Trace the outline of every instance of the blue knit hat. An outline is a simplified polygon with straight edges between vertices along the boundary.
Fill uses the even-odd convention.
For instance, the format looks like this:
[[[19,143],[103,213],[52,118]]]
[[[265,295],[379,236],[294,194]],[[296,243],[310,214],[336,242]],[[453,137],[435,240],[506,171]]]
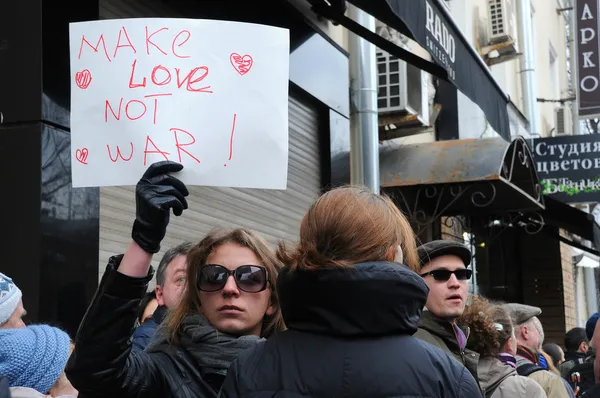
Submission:
[[[46,395],[62,374],[66,365],[70,352],[70,337],[60,329],[45,325],[33,325],[19,329],[0,329],[0,374],[8,378],[11,387],[25,387],[32,388]]]
[[[0,274],[0,325],[1,325],[7,322],[16,310],[22,297],[22,294],[20,290],[9,277],[1,273]]]
[[[600,312],[596,312],[589,318],[586,324],[586,334],[589,340],[591,341],[599,318],[600,318]]]

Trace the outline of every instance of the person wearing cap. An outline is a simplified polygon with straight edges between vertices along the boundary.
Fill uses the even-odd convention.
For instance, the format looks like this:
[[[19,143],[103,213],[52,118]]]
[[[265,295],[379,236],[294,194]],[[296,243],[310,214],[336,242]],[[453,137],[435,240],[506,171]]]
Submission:
[[[517,340],[517,371],[520,375],[529,377],[537,382],[544,390],[548,398],[569,398],[573,396],[573,392],[564,379],[539,365],[540,359],[540,355],[538,351],[543,344],[544,336],[543,326],[537,317],[542,313],[541,309],[537,307],[516,303],[509,303],[502,305],[509,314],[515,327],[515,333]]]
[[[24,328],[25,325],[22,319],[26,314],[22,301],[22,293],[10,277],[0,273],[0,329]]]
[[[18,329],[0,329],[0,374],[8,380],[12,398],[77,397],[78,393],[69,382],[63,372],[71,352],[71,342],[69,336],[63,331],[57,328],[46,325],[33,325]]]
[[[430,290],[428,296],[427,302],[419,323],[419,327],[414,336],[436,346],[452,356],[464,365],[477,381],[477,368],[480,354],[466,348],[467,338],[469,334],[468,328],[461,328],[456,321],[464,312],[468,293],[468,281],[472,275],[472,270],[467,268],[471,262],[472,252],[464,245],[458,242],[449,240],[436,240],[418,247],[419,264],[421,268],[418,272],[425,281]]]

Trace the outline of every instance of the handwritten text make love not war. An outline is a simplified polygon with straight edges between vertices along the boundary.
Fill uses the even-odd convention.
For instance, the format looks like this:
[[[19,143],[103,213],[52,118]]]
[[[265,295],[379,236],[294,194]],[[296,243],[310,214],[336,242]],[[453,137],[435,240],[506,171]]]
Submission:
[[[158,63],[149,70],[140,70],[135,57],[129,71],[128,87],[133,90],[138,89],[144,92],[142,96],[130,98],[113,98],[104,100],[104,122],[127,120],[134,121],[152,117],[152,124],[157,125],[158,110],[162,102],[173,96],[177,90],[183,90],[201,95],[211,95],[213,91],[208,81],[210,71],[208,65],[199,65],[187,70],[176,67],[170,68]],[[166,27],[151,31],[145,26],[145,41],[141,43],[133,43],[127,30],[123,25],[118,33],[116,43],[110,43],[105,40],[104,33],[92,39],[82,34],[77,59],[79,60],[84,52],[91,51],[100,55],[103,60],[110,63],[123,53],[148,56],[161,54],[172,59],[181,59],[190,58],[185,49],[185,45],[193,35],[189,30],[184,29],[174,32]],[[179,126],[169,128],[177,153],[177,161],[182,162],[183,154],[199,164],[201,160],[185,148],[195,143],[196,139],[193,133]],[[130,162],[137,149],[132,141],[126,148],[106,144],[107,155],[113,163],[119,161]],[[230,54],[231,71],[243,76],[252,70],[253,58],[250,54],[241,55],[235,52]],[[156,153],[168,161],[170,153],[159,148],[148,134],[146,136],[143,154],[144,167],[147,165],[147,155]],[[75,85],[84,91],[94,83],[93,74],[88,68],[75,72]],[[89,153],[87,148],[77,148],[75,155],[78,162],[86,165]],[[233,142],[237,115],[233,113],[229,143],[229,161],[233,154]],[[159,45],[152,39],[160,35],[167,35],[170,46]],[[156,93],[152,93],[153,88],[157,88]]]

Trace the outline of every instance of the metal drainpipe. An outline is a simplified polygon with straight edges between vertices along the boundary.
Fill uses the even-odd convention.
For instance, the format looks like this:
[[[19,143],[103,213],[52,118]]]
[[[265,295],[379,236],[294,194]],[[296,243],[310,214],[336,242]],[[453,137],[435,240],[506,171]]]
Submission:
[[[374,192],[380,193],[378,124],[376,51],[375,46],[349,31],[349,55],[351,90],[351,115],[350,154],[351,184],[365,186]],[[350,4],[348,10],[348,17],[375,33],[375,18]]]
[[[517,0],[518,8],[517,12],[519,44],[521,46],[523,54],[520,60],[521,83],[523,96],[524,112],[530,124],[530,133],[535,134],[540,134],[539,125],[539,116],[537,102],[537,88],[535,70],[534,42],[533,37],[531,9],[531,0]]]

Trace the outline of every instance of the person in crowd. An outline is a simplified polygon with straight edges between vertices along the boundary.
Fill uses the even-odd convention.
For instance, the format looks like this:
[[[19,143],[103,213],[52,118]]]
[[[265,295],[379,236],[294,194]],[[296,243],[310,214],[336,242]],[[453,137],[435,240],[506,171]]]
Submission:
[[[579,327],[575,327],[567,332],[564,339],[564,345],[566,350],[565,357],[565,361],[559,368],[561,375],[566,379],[568,379],[572,369],[575,365],[583,363],[587,357],[587,355],[589,348],[589,339],[587,338],[586,329]]]
[[[187,255],[193,246],[191,242],[185,242],[177,246],[166,251],[163,256],[157,269],[156,276],[156,287],[154,292],[155,302],[157,306],[152,312],[149,319],[140,320],[140,325],[133,334],[133,350],[143,350],[148,344],[155,334],[158,327],[164,320],[168,310],[174,310],[181,300],[185,286],[187,265]]]
[[[64,374],[64,369],[72,349],[71,341],[68,335],[60,329],[46,325],[33,325],[22,328],[16,329],[0,329],[0,374],[8,379],[12,398],[77,397],[78,393]]]
[[[163,161],[151,165],[136,186],[136,216],[132,230],[132,240],[125,254],[111,258],[92,302],[77,333],[74,351],[67,365],[66,374],[84,397],[216,397],[231,362],[243,351],[283,328],[276,292],[276,283],[280,263],[266,241],[255,233],[245,229],[219,230],[210,233],[194,246],[188,255],[188,266],[183,297],[180,303],[161,325],[149,346],[143,351],[131,351],[131,338],[139,304],[153,276],[151,265],[152,254],[159,252],[172,212],[179,217],[187,207],[188,188],[173,174],[182,170],[183,165],[169,161]]]
[[[423,340],[440,348],[454,357],[469,369],[474,378],[478,379],[477,373],[479,354],[467,348],[467,338],[469,331],[460,327],[456,321],[462,314],[467,303],[468,287],[468,281],[472,275],[472,270],[466,268],[471,264],[472,253],[464,244],[450,240],[436,240],[422,245],[418,248],[419,264],[418,272],[424,279],[430,289],[425,310],[421,318],[415,337]]]
[[[25,324],[22,318],[27,315],[23,305],[22,298],[22,293],[10,277],[0,273],[0,329],[7,328],[24,328]]]
[[[440,397],[481,397],[478,386],[468,370],[441,350],[412,336],[416,330],[428,291],[426,283],[413,271],[419,267],[414,234],[406,219],[390,199],[360,188],[341,187],[325,193],[311,206],[301,222],[299,244],[293,248],[279,245],[278,257],[285,266],[277,279],[280,303],[287,330],[241,354],[230,368],[221,393],[222,397],[343,397],[398,397],[403,396]]]
[[[594,373],[595,372],[594,365],[596,359],[596,355],[594,347],[594,332],[597,321],[600,314],[596,313],[589,318],[586,324],[585,333],[586,333],[585,337],[589,343],[585,359],[580,363],[576,363],[570,370],[563,375],[572,388],[577,394],[578,397],[591,397],[595,396],[600,397],[600,391],[594,391],[596,381]],[[576,341],[581,339],[581,336],[571,339]],[[574,342],[572,347],[574,348],[575,344]]]
[[[5,376],[0,376],[0,398],[11,398],[10,387],[8,378],[4,377]]]
[[[486,398],[546,398],[546,394],[540,385],[532,379],[518,375],[516,368],[516,362],[517,342],[513,325],[510,316],[501,305],[491,303],[483,297],[475,296],[465,310],[460,319],[461,323],[469,327],[472,332],[468,344],[471,349],[481,355],[478,364],[478,371],[479,383]]]
[[[542,351],[549,355],[550,359],[552,360],[552,364],[557,368],[565,362],[565,355],[563,350],[558,344],[552,343],[547,343],[542,346]]]
[[[557,375],[560,375],[560,371],[558,369],[554,364],[554,362],[551,356],[541,348],[538,351],[539,357],[539,361],[538,365],[551,372]]]
[[[570,387],[565,383],[561,377],[539,366],[539,355],[538,350],[543,345],[544,333],[542,325],[537,317],[541,314],[541,309],[537,307],[516,303],[509,303],[502,305],[510,315],[512,321],[515,326],[515,333],[517,340],[517,371],[520,375],[529,377],[536,381],[544,390],[549,398],[569,398],[573,396],[573,392]]]
[[[137,325],[132,338],[132,350],[143,351],[153,337],[160,322],[157,322],[153,319],[158,307],[155,290],[146,293],[142,299],[138,310]]]

